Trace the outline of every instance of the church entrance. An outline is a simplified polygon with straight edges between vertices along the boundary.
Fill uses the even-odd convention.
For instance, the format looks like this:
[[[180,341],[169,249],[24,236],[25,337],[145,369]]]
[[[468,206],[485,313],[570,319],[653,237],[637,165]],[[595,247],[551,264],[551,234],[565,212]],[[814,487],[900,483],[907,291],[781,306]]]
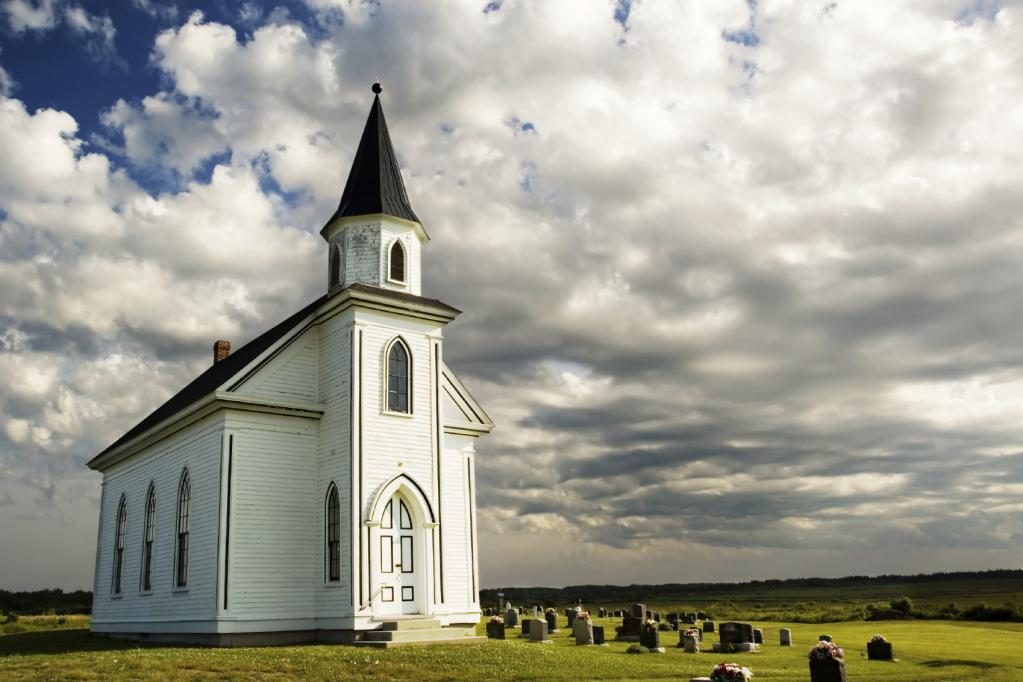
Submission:
[[[379,571],[379,607],[376,611],[378,615],[421,614],[421,590],[419,576],[423,575],[422,566],[422,548],[418,546],[420,542],[419,533],[408,505],[400,493],[394,493],[385,506],[380,520],[377,551]]]

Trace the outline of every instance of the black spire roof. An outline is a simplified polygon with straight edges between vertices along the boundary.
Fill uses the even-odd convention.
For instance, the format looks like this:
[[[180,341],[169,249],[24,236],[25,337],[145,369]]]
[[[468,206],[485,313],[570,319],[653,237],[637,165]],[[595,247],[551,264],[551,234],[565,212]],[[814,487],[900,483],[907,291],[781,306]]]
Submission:
[[[340,217],[365,215],[381,213],[416,222],[420,222],[410,205],[379,99],[380,85],[375,83],[373,87],[375,97],[337,210],[328,223]]]

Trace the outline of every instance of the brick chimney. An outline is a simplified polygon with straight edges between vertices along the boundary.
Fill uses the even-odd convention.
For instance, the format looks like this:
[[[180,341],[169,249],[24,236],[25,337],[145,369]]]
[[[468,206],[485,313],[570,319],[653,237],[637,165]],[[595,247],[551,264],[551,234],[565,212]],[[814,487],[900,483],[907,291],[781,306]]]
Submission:
[[[214,365],[225,359],[229,356],[231,349],[230,341],[226,340],[216,340],[213,346],[214,356]]]

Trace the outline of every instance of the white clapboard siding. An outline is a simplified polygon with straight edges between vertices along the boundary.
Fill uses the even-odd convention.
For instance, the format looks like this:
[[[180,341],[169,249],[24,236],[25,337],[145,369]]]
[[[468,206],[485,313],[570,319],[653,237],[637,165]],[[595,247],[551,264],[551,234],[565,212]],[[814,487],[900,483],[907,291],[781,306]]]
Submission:
[[[469,508],[466,454],[460,450],[445,450],[443,454],[442,467],[442,508],[441,527],[443,531],[445,583],[445,605],[451,609],[467,607],[471,604],[471,557],[469,553],[470,540],[468,522]]]
[[[277,355],[244,381],[235,391],[241,394],[273,399],[313,402],[317,401],[319,384],[317,374],[319,367],[319,353],[318,332],[315,327],[306,331],[290,343]]]
[[[99,556],[93,610],[93,627],[98,631],[110,630],[139,631],[132,623],[207,620],[215,618],[216,567],[220,472],[223,420],[215,415],[199,421],[122,463],[113,466],[104,473],[104,490],[99,537]],[[185,466],[190,474],[190,546],[187,590],[176,589],[174,572],[178,489]],[[151,480],[156,490],[155,534],[151,593],[141,594],[142,552],[146,496]],[[117,510],[122,493],[126,495],[128,507],[121,597],[111,596]]]
[[[227,422],[228,433],[233,436],[233,482],[230,538],[227,616],[236,619],[263,619],[309,618],[315,609],[315,581],[319,574],[318,549],[320,514],[319,494],[316,488],[316,421],[302,418],[232,413]]]
[[[319,396],[326,409],[319,423],[316,496],[320,505],[320,519],[318,525],[318,559],[315,565],[318,571],[314,581],[317,597],[316,615],[321,618],[338,618],[352,614],[352,570],[351,440],[351,347],[352,325],[350,315],[332,317],[321,325],[319,349]],[[326,494],[331,481],[338,487],[340,505],[341,581],[328,584],[326,573]]]
[[[431,396],[433,363],[430,339],[425,333],[369,325],[364,332],[362,391],[364,404],[363,477],[365,484],[365,503],[370,504],[375,495],[385,483],[398,474],[404,474],[416,481],[427,495],[432,496],[433,484],[433,413]],[[385,354],[390,342],[400,334],[410,351],[412,368],[411,415],[385,414],[386,368]]]

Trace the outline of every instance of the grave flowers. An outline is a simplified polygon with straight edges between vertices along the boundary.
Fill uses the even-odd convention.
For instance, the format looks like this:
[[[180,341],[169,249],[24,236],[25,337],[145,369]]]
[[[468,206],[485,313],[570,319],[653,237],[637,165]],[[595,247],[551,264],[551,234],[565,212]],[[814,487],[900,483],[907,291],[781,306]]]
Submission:
[[[844,651],[836,643],[822,639],[808,653],[811,682],[846,682],[846,676],[844,658]]]
[[[688,628],[680,631],[679,646],[684,648],[686,653],[699,653],[700,647],[700,641],[701,637],[700,630],[696,628]]]
[[[487,637],[495,639],[505,639],[505,628],[504,619],[500,616],[491,616],[486,624],[486,629]]]
[[[741,666],[736,663],[731,663],[723,662],[715,666],[710,676],[711,682],[745,682],[751,679],[753,675],[749,668]]]
[[[867,644],[867,652],[869,660],[893,660],[892,644],[886,640],[883,635],[875,634]]]

